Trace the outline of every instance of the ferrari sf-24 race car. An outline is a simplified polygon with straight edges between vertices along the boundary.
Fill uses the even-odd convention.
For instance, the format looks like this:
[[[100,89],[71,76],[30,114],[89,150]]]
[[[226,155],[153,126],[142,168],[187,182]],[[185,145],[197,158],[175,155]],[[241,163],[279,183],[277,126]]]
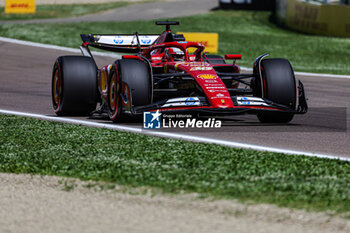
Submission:
[[[285,123],[290,122],[295,114],[302,114],[307,112],[307,105],[303,85],[300,81],[296,81],[292,67],[287,59],[266,59],[267,54],[259,56],[255,61],[253,67],[253,73],[240,73],[240,68],[235,62],[242,57],[238,54],[226,54],[224,58],[220,56],[204,53],[204,46],[199,43],[186,41],[183,35],[171,33],[170,25],[179,25],[178,21],[157,21],[155,25],[165,25],[166,29],[161,35],[141,35],[137,33],[128,35],[99,35],[93,34],[81,35],[83,42],[80,48],[84,56],[64,56],[58,57],[53,67],[52,80],[52,100],[54,109],[57,115],[88,115],[94,113],[106,113],[112,121],[117,122],[123,117],[139,115],[145,112],[159,111],[176,113],[181,112],[208,115],[230,115],[250,113],[255,114],[261,122],[268,122]],[[109,51],[128,54],[99,69],[96,64],[90,51],[89,46]],[[233,60],[233,64],[226,64],[226,60]]]

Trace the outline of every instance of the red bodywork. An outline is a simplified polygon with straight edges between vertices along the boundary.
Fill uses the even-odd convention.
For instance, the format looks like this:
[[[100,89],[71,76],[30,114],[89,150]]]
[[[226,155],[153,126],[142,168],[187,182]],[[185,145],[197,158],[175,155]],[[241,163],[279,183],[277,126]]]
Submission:
[[[208,63],[203,61],[201,54],[204,49],[204,46],[198,43],[192,42],[171,42],[167,43],[162,43],[151,46],[143,52],[145,56],[151,61],[152,66],[161,66],[165,67],[165,73],[180,72],[184,71],[193,77],[198,85],[201,87],[210,104],[214,108],[230,108],[234,107],[232,102],[231,97],[225,85],[222,81],[217,75],[213,67]],[[184,56],[183,61],[167,61],[169,60],[162,61],[162,57],[164,56],[164,52],[160,52],[169,47],[174,47],[179,49],[184,52]],[[193,55],[188,55],[188,48],[197,48]],[[153,55],[152,52],[156,52]]]
[[[162,33],[151,45],[138,47],[138,55],[123,55],[121,59],[135,59],[145,61],[150,64],[151,69],[157,68],[162,69],[165,74],[178,73],[185,73],[192,77],[197,85],[201,88],[208,102],[208,105],[192,106],[175,106],[149,109],[146,111],[166,111],[211,109],[215,111],[226,110],[230,111],[240,109],[265,110],[284,111],[279,107],[264,105],[240,105],[233,102],[233,96],[229,93],[227,83],[226,85],[216,71],[219,68],[229,68],[230,73],[239,74],[240,70],[239,66],[235,63],[236,59],[241,59],[241,54],[229,54],[225,55],[225,59],[229,59],[233,60],[233,64],[210,64],[203,54],[204,47],[201,43],[182,41],[176,41],[166,42],[168,34],[172,32],[169,30]],[[98,71],[98,83],[102,98],[106,98],[106,88],[108,81],[110,66],[105,66]],[[116,48],[111,46],[102,48],[111,51],[117,51],[121,48],[126,51],[136,49],[135,45],[133,46],[127,46]],[[181,59],[176,59],[171,55],[174,49],[182,50],[183,56]],[[89,45],[97,48],[101,48],[101,44],[91,43],[84,41],[82,47],[87,49]],[[132,104],[129,100],[127,103],[123,103],[124,110],[132,110]],[[123,85],[124,96],[130,96],[130,90]],[[232,84],[231,88],[237,88],[239,83],[237,82]],[[189,49],[196,50],[193,52],[189,52]]]

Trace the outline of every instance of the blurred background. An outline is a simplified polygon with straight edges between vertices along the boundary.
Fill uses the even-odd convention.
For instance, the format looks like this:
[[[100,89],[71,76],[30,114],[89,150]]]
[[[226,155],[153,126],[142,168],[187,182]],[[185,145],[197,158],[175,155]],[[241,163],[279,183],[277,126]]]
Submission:
[[[235,9],[271,11],[273,12],[273,20],[281,26],[307,33],[321,35],[343,37],[350,37],[350,0],[267,0],[263,1],[255,0],[219,0],[220,9]]]

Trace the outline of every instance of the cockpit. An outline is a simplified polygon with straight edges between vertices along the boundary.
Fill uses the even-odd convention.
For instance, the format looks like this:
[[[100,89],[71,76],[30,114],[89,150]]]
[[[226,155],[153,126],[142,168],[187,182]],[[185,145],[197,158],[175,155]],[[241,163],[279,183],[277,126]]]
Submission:
[[[194,61],[202,61],[202,51],[204,50],[204,46],[198,43],[194,42],[169,42],[155,45],[150,47],[148,51],[148,58],[152,60],[162,60],[162,62],[166,62],[187,61],[185,62]]]

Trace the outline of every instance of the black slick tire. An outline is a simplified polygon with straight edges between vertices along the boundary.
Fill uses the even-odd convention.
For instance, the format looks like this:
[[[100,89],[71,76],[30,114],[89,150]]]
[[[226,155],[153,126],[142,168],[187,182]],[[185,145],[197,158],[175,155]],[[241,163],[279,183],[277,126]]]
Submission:
[[[57,115],[63,116],[68,115],[89,115],[96,107],[98,97],[97,80],[96,76],[97,74],[97,68],[93,59],[89,57],[79,56],[63,56],[57,58],[53,68],[52,79],[52,86],[51,90],[53,107]]]
[[[288,60],[284,59],[265,59],[261,61],[261,69],[263,82],[262,85],[258,79],[259,85],[255,85],[262,90],[258,90],[259,95],[275,103],[283,105],[288,107],[294,111],[296,104],[296,84],[295,79],[294,72],[291,65]],[[260,112],[257,116],[260,122],[267,123],[287,123],[291,121],[294,117],[294,113],[272,112]]]
[[[120,121],[122,118],[122,100],[121,95],[124,95],[130,103],[132,107],[141,106],[147,105],[151,103],[152,95],[152,86],[151,79],[148,66],[145,62],[139,60],[133,59],[122,59],[116,61],[112,69],[110,74],[110,78],[108,90],[108,97],[109,115],[110,119],[116,122]],[[130,94],[130,100],[124,93],[127,87]]]

